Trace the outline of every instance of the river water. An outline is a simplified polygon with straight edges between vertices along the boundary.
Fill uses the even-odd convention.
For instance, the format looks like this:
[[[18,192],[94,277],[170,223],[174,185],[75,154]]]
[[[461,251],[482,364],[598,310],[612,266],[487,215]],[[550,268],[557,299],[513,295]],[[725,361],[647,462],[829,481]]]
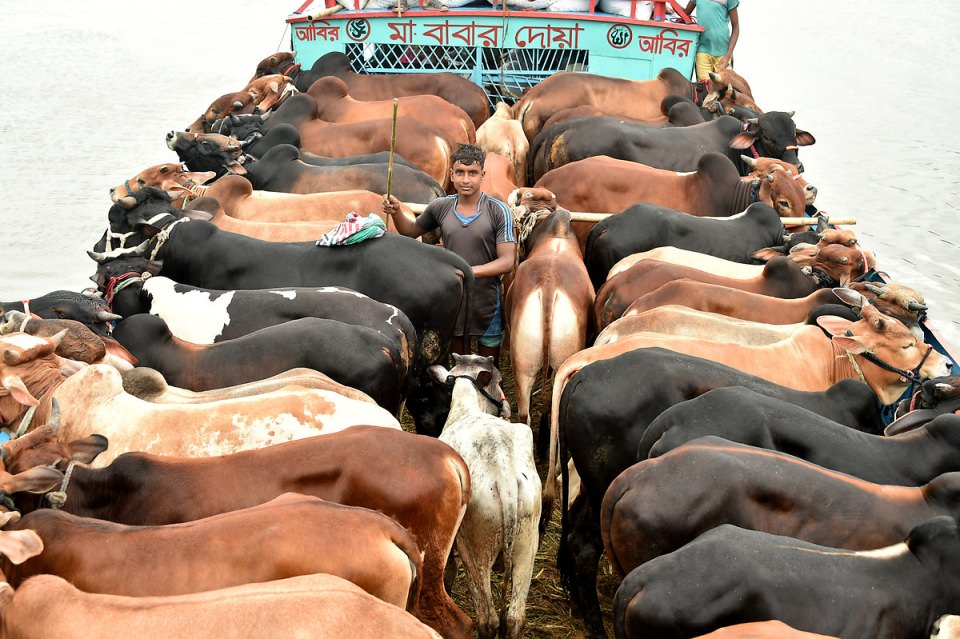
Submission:
[[[216,4],[173,0],[157,3],[85,2],[0,0],[0,67],[7,89],[4,117],[0,121],[0,186],[3,190],[0,301],[35,296],[57,289],[80,290],[88,286],[94,265],[85,253],[103,233],[110,204],[108,190],[151,165],[178,160],[165,145],[165,133],[188,126],[217,96],[244,88],[261,58],[290,46],[283,19],[298,3],[240,0]],[[912,16],[904,3],[853,0],[841,3],[828,0],[743,0],[739,10],[742,32],[734,66],[751,83],[757,102],[766,110],[796,110],[796,124],[816,136],[816,144],[801,150],[808,180],[819,187],[818,205],[834,216],[856,216],[862,245],[877,252],[879,268],[926,293],[932,321],[950,343],[960,345],[960,252],[956,218],[960,204],[960,130],[949,116],[960,94],[946,67],[960,21],[960,2],[943,0],[925,3]]]

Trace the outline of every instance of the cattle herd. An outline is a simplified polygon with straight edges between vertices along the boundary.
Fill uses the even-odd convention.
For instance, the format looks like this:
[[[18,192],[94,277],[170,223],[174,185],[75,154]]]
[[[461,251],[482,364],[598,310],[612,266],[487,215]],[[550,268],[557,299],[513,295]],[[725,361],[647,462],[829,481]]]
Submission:
[[[905,285],[870,281],[877,260],[849,230],[816,223],[786,231],[782,220],[811,210],[818,191],[804,179],[797,147],[815,143],[787,112],[764,112],[732,69],[695,84],[668,68],[647,82],[561,71],[528,90],[515,105],[490,106],[482,90],[453,73],[368,76],[352,72],[343,54],[327,54],[307,71],[287,52],[262,59],[248,87],[217,99],[194,123],[166,139],[181,161],[149,167],[112,188],[107,229],[90,249],[96,293],[59,292],[1,305],[0,416],[3,425],[0,637],[470,637],[542,633],[525,613],[541,538],[558,507],[561,538],[555,561],[572,609],[587,636],[638,637],[825,637],[898,639],[960,637],[960,386],[947,357],[923,342],[924,296]],[[315,242],[352,212],[374,213],[389,190],[412,211],[451,190],[449,155],[461,143],[478,143],[487,153],[484,188],[513,209],[521,258],[504,282],[507,343],[503,364],[515,381],[511,398],[492,358],[450,353],[451,341],[468,312],[475,276],[465,260],[439,246],[392,233],[349,245],[322,248]],[[596,576],[602,553],[620,582],[611,619],[601,614]],[[468,616],[448,593],[455,563],[462,563],[474,615]]]

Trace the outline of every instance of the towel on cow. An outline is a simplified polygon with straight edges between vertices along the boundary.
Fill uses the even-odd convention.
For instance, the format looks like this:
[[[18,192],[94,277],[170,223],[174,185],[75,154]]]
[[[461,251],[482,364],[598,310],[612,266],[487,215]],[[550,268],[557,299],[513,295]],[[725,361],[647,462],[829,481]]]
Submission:
[[[349,245],[364,241],[368,239],[380,237],[386,232],[386,224],[381,217],[374,212],[364,217],[355,212],[349,212],[346,217],[345,221],[336,225],[332,230],[326,233],[316,242],[316,246],[326,246]]]

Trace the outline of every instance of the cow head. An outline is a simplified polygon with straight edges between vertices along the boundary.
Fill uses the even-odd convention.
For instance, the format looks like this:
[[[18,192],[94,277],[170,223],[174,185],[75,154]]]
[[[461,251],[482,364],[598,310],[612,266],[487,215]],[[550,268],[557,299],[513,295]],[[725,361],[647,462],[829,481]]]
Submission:
[[[912,329],[919,330],[919,323],[925,318],[927,307],[923,294],[911,287],[894,283],[887,284],[871,282],[853,282],[848,286],[861,295],[885,314],[896,318]]]
[[[744,122],[744,130],[731,140],[730,147],[734,149],[747,149],[754,147],[759,155],[781,159],[797,167],[800,172],[804,170],[797,153],[798,146],[813,145],[816,139],[808,132],[797,129],[792,119],[794,112],[772,112],[762,114],[756,118],[747,118]]]
[[[21,311],[7,311],[0,320],[0,336],[20,331],[40,337],[52,337],[63,331],[67,331],[56,351],[59,356],[90,364],[101,361],[107,353],[103,339],[84,324],[73,320],[53,319],[34,319]]]
[[[784,171],[795,181],[804,194],[805,203],[809,205],[815,202],[818,190],[814,185],[808,183],[801,173],[791,164],[779,159],[767,157],[760,157],[754,158],[749,156],[741,155],[741,160],[746,166],[751,167],[751,172],[743,179],[764,178],[776,171]]]
[[[205,170],[214,171],[218,177],[228,173],[246,174],[243,164],[246,160],[240,142],[235,138],[213,133],[206,133],[202,134],[170,131],[166,137],[168,147],[176,152],[181,161],[192,170]]]
[[[109,300],[112,306],[116,301],[115,296],[120,285],[126,283],[123,287],[139,293],[141,286],[127,281],[131,279],[142,280],[153,275],[157,275],[161,272],[163,264],[162,260],[150,260],[143,256],[125,256],[120,258],[98,260],[97,272],[90,278]],[[124,304],[117,303],[117,311],[123,311]],[[121,316],[127,313],[121,312]]]
[[[247,91],[242,91],[225,94],[219,97],[212,103],[208,107],[200,117],[186,128],[186,132],[195,133],[211,133],[211,124],[231,114],[252,113],[256,112],[255,96]]]
[[[862,250],[858,246],[850,247],[837,244],[830,244],[818,250],[813,266],[804,267],[807,273],[816,276],[821,279],[828,279],[834,282],[838,282],[841,287],[847,286],[852,280],[865,274],[876,266],[875,256],[872,252]]]
[[[299,69],[299,65],[295,63],[295,53],[289,52],[277,52],[261,60],[258,64],[254,75],[251,82],[260,77],[277,74],[282,74],[292,78]]]
[[[884,434],[888,436],[898,435],[922,426],[941,414],[951,413],[960,414],[960,377],[956,376],[929,379],[923,382],[920,387],[911,397],[903,399],[898,403],[895,413],[896,419],[885,429]]]
[[[453,398],[450,413],[447,420],[448,425],[463,416],[463,410],[477,405],[484,412],[509,419],[511,415],[510,405],[500,385],[501,375],[494,363],[493,358],[476,355],[464,355],[452,354],[454,365],[449,371],[439,364],[428,367],[428,372],[435,381],[445,384],[453,389]],[[467,402],[467,406],[460,406],[458,411],[458,402]]]
[[[893,404],[909,386],[910,379],[900,373],[905,372],[921,378],[933,378],[947,375],[952,365],[950,361],[927,345],[898,320],[883,314],[872,305],[864,305],[861,310],[862,319],[854,322],[835,317],[820,317],[816,322],[831,335],[834,343],[852,356],[861,356],[856,358],[865,379],[883,404]]]
[[[211,180],[216,176],[215,172],[188,172],[181,164],[167,163],[150,167],[119,185],[110,189],[111,201],[116,202],[122,197],[131,196],[146,186],[150,186],[167,191],[173,198],[188,193],[196,193],[200,186]]]
[[[769,203],[781,217],[800,217],[804,215],[806,205],[804,192],[801,187],[790,174],[784,171],[772,171],[760,180],[758,195],[759,201]]]
[[[39,337],[18,332],[0,336],[0,401],[0,424],[10,427],[20,420],[30,407],[37,407],[37,420],[46,419],[49,414],[49,402],[45,402],[43,407],[39,409],[40,401],[38,395],[43,396],[66,378],[60,370],[61,361],[55,352],[67,331],[63,331],[52,337]]]
[[[110,307],[101,297],[72,291],[58,290],[38,297],[29,299],[29,312],[42,319],[56,319],[75,320],[85,325],[99,335],[104,336],[108,335],[111,327],[108,323],[120,318],[109,311]]]
[[[138,255],[144,252],[152,237],[160,230],[183,217],[183,213],[172,205],[172,198],[165,190],[145,185],[131,196],[120,197],[108,212],[109,227],[94,247],[95,254],[90,254],[93,259],[100,261],[132,254]]]
[[[253,96],[253,102],[260,112],[265,112],[277,106],[288,96],[296,92],[295,88],[290,77],[279,74],[271,74],[253,79],[243,90]]]

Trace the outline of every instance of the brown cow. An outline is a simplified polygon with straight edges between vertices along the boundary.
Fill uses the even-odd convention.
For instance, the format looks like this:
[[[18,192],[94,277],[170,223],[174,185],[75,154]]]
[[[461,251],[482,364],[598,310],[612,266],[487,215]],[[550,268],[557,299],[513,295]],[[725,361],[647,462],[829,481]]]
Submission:
[[[722,154],[709,153],[702,155],[696,172],[684,173],[652,168],[638,163],[601,156],[595,156],[567,164],[547,172],[535,184],[557,194],[558,205],[573,211],[608,213],[620,212],[641,200],[700,216],[730,216],[742,211],[753,202],[760,201],[773,206],[782,217],[801,216],[805,208],[805,197],[799,185],[785,172],[774,171],[765,179],[743,182],[735,166]]]
[[[255,112],[254,95],[246,91],[240,91],[222,95],[211,104],[200,117],[186,128],[186,132],[197,133],[211,133],[211,124],[231,114],[246,114]]]
[[[273,242],[292,242],[315,241],[334,228],[338,222],[333,220],[297,222],[263,222],[240,219],[227,214],[219,200],[210,196],[204,196],[190,202],[189,207],[191,213],[187,214],[191,218],[208,220],[223,230]],[[250,186],[247,180],[239,176],[225,176],[223,179],[235,177]]]
[[[377,598],[409,611],[417,604],[422,563],[419,549],[411,535],[393,519],[371,510],[343,505],[295,493],[282,494],[266,503],[189,522],[154,526],[131,526],[78,516],[53,509],[41,509],[25,515],[11,529],[31,529],[39,534],[44,543],[45,552],[17,566],[5,560],[1,569],[14,588],[35,574],[55,574],[86,592],[134,596],[167,596],[218,589],[247,583],[271,581],[312,573],[327,573],[349,580]]]
[[[406,612],[374,597],[346,580],[326,574],[312,574],[276,581],[248,584],[217,590],[170,597],[126,597],[82,592],[62,578],[51,575],[39,575],[28,580],[15,592],[6,584],[0,594],[0,617],[3,621],[3,636],[7,639],[27,639],[31,637],[57,637],[63,639],[110,639],[118,637],[136,637],[140,639],[166,639],[170,637],[211,637],[236,638],[250,636],[251,632],[265,639],[287,639],[295,636],[377,638],[385,636],[400,639],[430,639],[439,635]]]
[[[289,85],[292,89],[292,79],[281,74],[272,74],[252,79],[243,90],[253,95],[253,101],[260,111],[264,112],[278,106],[286,96],[292,93],[287,90]]]
[[[506,203],[510,194],[518,188],[517,177],[513,164],[506,158],[496,153],[486,152],[484,162],[484,176],[480,187],[482,191],[499,200]]]
[[[112,201],[116,202],[122,197],[131,196],[145,186],[151,186],[165,190],[173,197],[181,197],[186,193],[190,193],[197,187],[215,178],[217,174],[211,171],[203,172],[193,172],[187,171],[180,164],[166,163],[147,168],[122,184],[110,189],[110,196]]]
[[[522,230],[531,218],[537,220],[526,238],[520,240],[526,251],[526,259],[520,263],[506,296],[505,311],[509,337],[511,364],[515,379],[518,419],[530,426],[530,398],[537,375],[543,374],[543,388],[547,386],[550,371],[555,370],[569,357],[584,348],[592,329],[591,321],[594,292],[585,267],[576,237],[572,231],[569,212],[561,209],[539,216],[537,210],[527,209],[517,217]]]
[[[393,100],[362,101],[351,97],[347,86],[343,81],[335,77],[329,76],[317,80],[306,93],[318,101],[318,115],[320,119],[331,122],[353,122],[375,119],[393,119]],[[476,139],[476,129],[470,117],[459,107],[435,95],[416,95],[399,97],[397,114],[413,118],[440,131],[454,147],[459,143],[474,143]]]
[[[724,627],[694,639],[837,639],[824,635],[797,630],[778,620],[753,622]]]
[[[892,403],[907,390],[910,382],[898,373],[891,372],[864,358],[863,353],[868,353],[890,366],[907,371],[919,368],[917,375],[929,378],[947,374],[950,361],[922,342],[900,322],[867,305],[862,310],[862,319],[854,323],[838,318],[821,317],[817,322],[833,335],[833,340],[825,339],[820,326],[809,326],[788,339],[768,345],[754,347],[649,333],[642,333],[608,344],[585,349],[564,362],[555,375],[552,398],[550,464],[544,493],[546,513],[550,511],[556,488],[558,420],[560,399],[567,381],[585,366],[640,348],[661,347],[714,361],[795,390],[823,391],[841,379],[858,378],[867,383],[884,405]]]
[[[470,481],[468,467],[453,449],[434,438],[396,430],[361,426],[328,436],[310,438],[219,457],[178,458],[136,453],[122,455],[104,469],[78,465],[73,468],[62,509],[69,513],[132,525],[160,525],[190,521],[263,503],[291,489],[342,504],[370,508],[393,518],[412,534],[424,555],[420,599],[414,614],[447,637],[469,637],[471,622],[443,588],[443,569],[470,498]],[[8,456],[7,468],[11,474],[71,457],[72,453],[56,442],[49,446],[32,447]],[[33,508],[24,495],[18,495],[18,505],[27,511]]]
[[[495,153],[505,158],[513,164],[515,174],[514,181],[519,186],[526,186],[527,158],[529,151],[529,143],[525,136],[518,120],[514,119],[511,107],[502,102],[498,102],[494,115],[477,128],[476,135],[476,144],[487,153]]]
[[[19,311],[8,311],[3,317],[0,326],[0,335],[18,332],[44,337],[52,337],[65,330],[66,334],[57,346],[56,353],[61,357],[88,364],[105,363],[123,372],[132,369],[137,363],[136,358],[113,338],[98,335],[85,325],[74,320],[60,319],[37,319]]]
[[[618,261],[609,271],[607,279],[627,270],[636,264],[646,260],[655,260],[661,262],[682,265],[711,273],[715,275],[737,279],[750,279],[762,274],[763,265],[737,262],[694,251],[668,246],[661,246],[650,250],[632,254]],[[801,244],[795,247],[787,254],[788,258],[803,266],[813,266],[818,249],[815,245]]]
[[[860,250],[831,244],[818,252],[813,267],[802,267],[788,257],[774,258],[764,265],[761,275],[748,279],[741,279],[719,276],[694,268],[651,260],[644,260],[606,281],[597,293],[595,311],[598,328],[602,328],[623,314],[628,307],[638,299],[675,280],[687,279],[780,298],[801,298],[809,295],[831,279],[844,285],[867,270],[862,260]]]
[[[477,128],[490,116],[490,105],[484,92],[478,85],[456,74],[447,72],[385,75],[375,74],[359,74],[354,72],[346,55],[339,52],[330,52],[319,58],[310,71],[302,72],[298,64],[294,64],[294,54],[287,52],[278,52],[262,60],[257,67],[256,76],[272,73],[289,71],[295,78],[299,89],[305,92],[316,79],[329,75],[339,77],[349,88],[350,94],[359,100],[390,100],[399,96],[434,95],[458,106],[469,115]]]
[[[795,180],[804,193],[806,204],[810,205],[815,202],[818,190],[814,185],[808,183],[803,174],[797,172],[796,167],[789,163],[779,159],[762,156],[755,158],[749,156],[741,155],[741,160],[752,169],[750,173],[742,178],[745,181],[749,181],[756,177],[764,178],[773,171],[784,170]]]

